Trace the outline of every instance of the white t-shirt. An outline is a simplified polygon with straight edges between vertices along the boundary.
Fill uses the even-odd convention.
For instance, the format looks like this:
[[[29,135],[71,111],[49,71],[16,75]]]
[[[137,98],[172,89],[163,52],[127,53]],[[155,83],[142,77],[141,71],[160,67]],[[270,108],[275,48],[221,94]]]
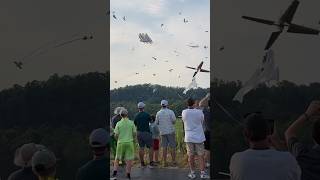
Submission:
[[[201,143],[205,141],[205,137],[202,124],[204,120],[204,115],[202,111],[203,110],[195,109],[186,109],[182,111],[182,119],[184,124],[185,136],[185,142],[197,143]]]
[[[173,111],[167,108],[162,108],[161,110],[157,112],[156,117],[155,123],[157,124],[161,135],[171,134],[175,132],[174,124],[176,119],[175,115]]]
[[[301,174],[301,170],[295,158],[288,152],[281,152],[273,149],[263,150],[258,150],[248,149],[248,150],[234,154],[231,159],[229,169],[230,167],[231,180],[300,180]]]

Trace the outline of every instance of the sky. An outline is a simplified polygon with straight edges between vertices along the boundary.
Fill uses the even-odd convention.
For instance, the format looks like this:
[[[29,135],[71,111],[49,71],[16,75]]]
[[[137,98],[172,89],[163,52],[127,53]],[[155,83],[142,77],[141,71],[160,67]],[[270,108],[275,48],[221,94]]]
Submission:
[[[216,50],[212,61],[212,65],[215,70],[213,74],[214,77],[226,80],[239,80],[244,81],[248,80],[260,63],[264,54],[264,48],[272,32],[277,31],[276,27],[269,26],[245,20],[240,17],[243,15],[257,17],[273,20],[278,20],[281,15],[287,8],[291,4],[292,0],[262,0],[258,1],[254,0],[242,0],[241,3],[236,0],[215,0],[213,3],[213,35],[215,49],[224,46],[226,50],[220,51]],[[275,60],[280,69],[280,80],[288,80],[300,84],[307,84],[311,82],[320,82],[320,70],[319,72],[320,63],[319,59],[320,55],[319,46],[320,48],[320,40],[318,36],[294,34],[284,32],[274,44],[272,48],[275,54]],[[320,1],[316,0],[301,1],[294,17],[292,23],[302,25],[313,28],[320,29],[319,21],[320,19]]]
[[[204,61],[203,69],[210,69],[210,52],[209,48],[205,49],[204,46],[210,47],[210,0],[114,0],[110,0],[110,6],[111,13],[110,18],[110,72],[111,76],[110,85],[111,89],[131,85],[142,84],[146,83],[177,87],[187,87],[191,82],[194,70],[188,69],[185,66],[197,67],[201,61]],[[198,73],[196,80],[199,87],[206,88],[210,86],[210,73]],[[147,33],[154,42],[151,44],[145,44],[139,41],[138,33]],[[201,46],[198,48],[193,48],[186,46],[190,44]],[[188,24],[183,22],[184,18],[188,20]],[[118,20],[113,18],[113,11]],[[126,16],[126,21],[122,20],[123,16]],[[152,59],[156,56],[157,60]],[[172,72],[168,71],[173,68]]]
[[[15,84],[23,85],[27,82],[34,80],[47,80],[51,74],[57,73],[60,75],[74,75],[89,72],[106,72],[107,68],[107,35],[106,31],[107,27],[106,2],[99,0],[67,0],[69,1],[59,0],[52,1],[46,0],[30,0],[26,1],[6,0],[2,0],[0,8],[0,31],[1,35],[0,50],[0,90],[11,87]],[[50,49],[45,53],[33,58],[26,64],[22,70],[17,69],[12,62],[18,60],[23,56],[46,43],[54,40],[63,41],[68,40],[75,34],[81,36],[89,34],[93,35],[94,39],[87,41],[78,41],[60,48]]]

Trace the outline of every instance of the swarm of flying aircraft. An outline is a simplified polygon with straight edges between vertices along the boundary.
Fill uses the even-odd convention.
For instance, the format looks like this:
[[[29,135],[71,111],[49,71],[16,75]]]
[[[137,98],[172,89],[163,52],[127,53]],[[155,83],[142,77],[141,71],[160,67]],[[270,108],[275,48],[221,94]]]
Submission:
[[[196,67],[191,67],[187,66],[188,69],[192,69],[195,70],[195,71],[192,77],[192,82],[185,91],[186,92],[190,89],[198,87],[195,80],[196,76],[199,72],[211,72],[208,70],[202,69],[202,67],[204,63],[202,60],[199,65]],[[138,36],[140,42],[148,44],[153,44],[153,40],[151,39],[150,34],[144,33],[139,33]],[[170,61],[166,60],[161,60],[161,58],[154,56],[150,57],[156,62],[158,63],[160,62],[164,62],[168,63]],[[201,46],[200,45],[191,43],[191,44],[186,45],[189,46],[191,48],[198,48]],[[112,16],[115,21],[119,19],[116,15],[115,11],[114,10],[112,13],[113,16]],[[174,55],[177,56],[181,55],[181,53],[176,50],[174,50]],[[189,23],[190,21],[189,19],[183,18],[183,23]],[[161,28],[165,27],[165,24],[161,22],[160,27]],[[168,70],[171,73],[175,70],[172,68]],[[209,47],[206,45],[200,47],[204,47],[202,48],[206,49]],[[126,21],[126,16],[123,16],[123,21]],[[158,74],[153,73],[152,76],[156,76]],[[118,80],[114,82],[117,83],[120,81]],[[181,11],[180,13],[179,11],[179,15],[182,15]],[[142,67],[146,67],[145,63]],[[180,75],[177,77],[179,78],[182,76]],[[134,74],[137,75],[138,75],[138,73]],[[207,32],[209,31],[205,31],[203,32]]]

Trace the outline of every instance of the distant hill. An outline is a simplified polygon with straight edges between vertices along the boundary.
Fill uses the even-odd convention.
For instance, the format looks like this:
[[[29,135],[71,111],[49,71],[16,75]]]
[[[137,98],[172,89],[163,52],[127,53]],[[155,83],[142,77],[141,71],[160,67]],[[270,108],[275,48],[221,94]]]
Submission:
[[[53,126],[57,127],[62,126],[73,127],[80,126],[90,128],[102,126],[105,122],[105,115],[107,111],[106,107],[108,103],[105,93],[107,88],[107,78],[106,74],[95,72],[72,76],[60,76],[56,74],[51,76],[47,81],[35,81],[28,82],[25,86],[15,85],[11,88],[0,91],[0,129],[14,127],[21,127],[25,128],[30,127],[49,126]]]
[[[112,116],[114,108],[118,106],[122,106],[126,107],[129,111],[129,115],[132,119],[137,110],[137,102],[143,101],[146,105],[146,111],[154,115],[160,108],[160,100],[164,99],[168,100],[170,108],[175,112],[177,116],[180,115],[182,110],[186,107],[185,102],[186,98],[192,97],[196,99],[201,99],[209,92],[209,88],[204,89],[202,88],[194,89],[187,92],[187,94],[183,94],[184,88],[178,87],[168,87],[159,85],[147,84],[140,85],[128,86],[115,89],[110,91],[110,111]]]

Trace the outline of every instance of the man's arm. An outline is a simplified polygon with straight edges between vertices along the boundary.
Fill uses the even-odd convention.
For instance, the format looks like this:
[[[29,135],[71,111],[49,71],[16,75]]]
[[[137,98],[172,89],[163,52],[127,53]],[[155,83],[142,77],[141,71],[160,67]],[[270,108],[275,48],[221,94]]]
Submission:
[[[137,127],[133,126],[132,131],[133,137],[133,141],[136,142],[137,138],[137,133],[136,128]]]
[[[136,127],[137,125],[137,115],[135,115],[134,118],[134,123]]]
[[[118,124],[115,126],[114,132],[114,136],[117,140],[118,139],[118,135],[119,131]]]
[[[210,93],[208,93],[204,98],[200,100],[199,105],[200,107],[204,107],[203,108],[208,106],[208,101],[210,98]]]
[[[156,113],[155,124],[159,125],[159,117],[158,113]]]
[[[289,151],[296,157],[300,155],[303,152],[307,151],[307,149],[303,144],[299,143],[298,139],[297,138],[299,129],[300,129],[309,121],[312,116],[319,114],[320,110],[320,102],[318,101],[312,101],[305,113],[300,116],[296,121],[292,123],[286,131],[285,134],[286,141]]]
[[[171,109],[171,120],[173,124],[175,124],[176,118],[174,113]]]
[[[305,113],[304,113],[293,123],[292,123],[286,131],[285,133],[285,137],[287,142],[292,138],[296,138],[298,133],[298,130],[302,128],[309,119],[313,116],[319,114],[320,110],[320,102],[318,101],[313,101],[309,106]]]

